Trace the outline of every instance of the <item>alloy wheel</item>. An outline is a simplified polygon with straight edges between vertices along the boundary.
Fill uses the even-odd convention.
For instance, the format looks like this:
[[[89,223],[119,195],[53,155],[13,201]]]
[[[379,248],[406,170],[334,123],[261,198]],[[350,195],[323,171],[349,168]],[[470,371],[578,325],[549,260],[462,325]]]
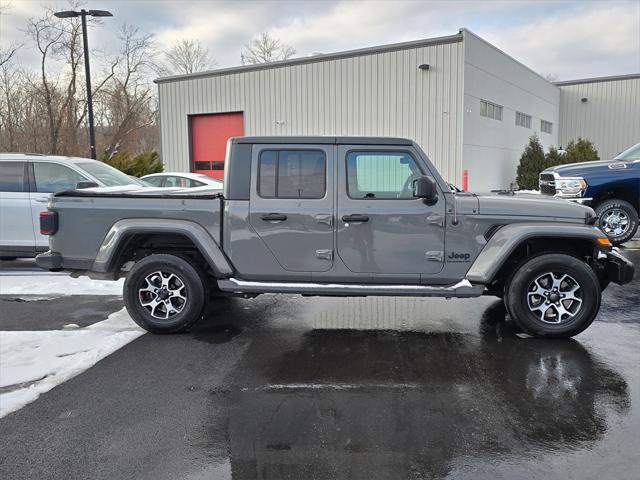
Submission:
[[[527,304],[530,311],[542,322],[549,324],[558,324],[572,320],[579,312],[583,303],[581,286],[573,277],[565,273],[553,272],[546,272],[531,282],[527,291]]]
[[[151,316],[157,319],[164,320],[169,319],[180,313],[184,308],[188,299],[185,284],[176,274],[170,272],[160,271],[155,271],[144,278],[142,287],[138,289],[138,298],[141,306],[147,310]]]

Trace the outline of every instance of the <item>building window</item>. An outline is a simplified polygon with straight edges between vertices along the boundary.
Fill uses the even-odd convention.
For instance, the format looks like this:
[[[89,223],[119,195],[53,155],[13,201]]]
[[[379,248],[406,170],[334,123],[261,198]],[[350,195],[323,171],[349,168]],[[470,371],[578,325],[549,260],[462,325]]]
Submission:
[[[516,112],[516,119],[515,121],[516,125],[527,128],[531,128],[532,117],[529,115],[520,112]]]
[[[262,198],[286,198],[319,199],[325,197],[326,185],[326,160],[324,152],[307,150],[265,150],[260,154],[258,192]]]
[[[404,199],[413,200],[413,181],[423,174],[412,156],[405,152],[383,151],[362,151],[360,152],[350,152],[347,156],[347,184],[349,197],[355,199],[375,200],[379,199],[388,200]]]
[[[552,134],[552,130],[553,124],[550,122],[543,120],[541,120],[541,124],[540,128],[542,132],[550,134]]]
[[[485,100],[480,100],[480,115],[489,118],[500,121],[502,120],[503,107],[499,105],[489,102]]]

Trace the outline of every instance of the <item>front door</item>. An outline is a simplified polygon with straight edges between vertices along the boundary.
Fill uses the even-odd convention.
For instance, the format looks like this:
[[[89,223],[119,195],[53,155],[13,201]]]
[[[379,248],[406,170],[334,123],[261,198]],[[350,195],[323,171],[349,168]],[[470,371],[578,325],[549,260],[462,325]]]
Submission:
[[[296,145],[284,146],[254,145],[252,157],[252,188],[249,212],[250,224],[284,270],[295,272],[323,272],[332,268],[334,243],[333,220],[334,193],[333,180],[335,147],[331,145]]]
[[[378,147],[374,149],[345,145],[338,148],[340,193],[337,211],[337,252],[349,270],[360,273],[407,275],[407,278],[418,278],[415,274],[432,274],[442,271],[443,265],[445,230],[445,203],[442,197],[433,205],[428,205],[421,199],[413,198],[413,180],[420,176],[430,174],[415,152],[394,147]]]
[[[27,162],[13,161],[2,161],[0,165],[0,248],[8,257],[13,252],[22,255],[35,253],[34,225],[32,218],[29,197],[29,187],[27,169]]]
[[[33,218],[35,240],[36,248],[40,250],[46,250],[49,245],[49,237],[40,234],[39,223],[39,219],[40,213],[46,211],[51,194],[61,191],[75,189],[79,182],[85,182],[90,180],[69,167],[55,162],[41,161],[35,161],[31,163],[33,172],[30,196],[31,214]]]

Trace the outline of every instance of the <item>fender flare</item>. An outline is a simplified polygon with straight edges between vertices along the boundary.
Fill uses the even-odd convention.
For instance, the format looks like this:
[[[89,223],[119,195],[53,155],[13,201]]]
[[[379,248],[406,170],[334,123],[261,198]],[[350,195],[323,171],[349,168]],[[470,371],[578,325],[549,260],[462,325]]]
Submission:
[[[130,218],[116,221],[104,238],[92,266],[91,270],[104,273],[108,272],[114,259],[126,238],[133,234],[172,233],[184,235],[191,240],[198,249],[214,272],[217,278],[226,278],[232,275],[234,270],[229,261],[212,236],[200,225],[194,222],[185,220],[169,219]]]
[[[487,284],[491,282],[504,263],[515,250],[525,241],[536,238],[571,239],[579,239],[592,241],[596,247],[596,239],[606,236],[597,227],[583,224],[565,224],[517,223],[503,226],[492,236],[471,266],[465,277],[471,282],[476,283]]]

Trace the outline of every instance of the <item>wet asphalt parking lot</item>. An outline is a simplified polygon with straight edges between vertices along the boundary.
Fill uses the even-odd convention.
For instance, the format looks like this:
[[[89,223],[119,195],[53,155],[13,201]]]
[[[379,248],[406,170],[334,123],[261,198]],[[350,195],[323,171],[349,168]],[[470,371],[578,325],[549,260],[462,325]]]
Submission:
[[[487,297],[470,300],[402,298],[311,298],[265,295],[252,300],[226,299],[214,303],[192,333],[169,336],[143,335],[83,373],[41,396],[38,400],[0,420],[0,478],[7,479],[37,478],[260,479],[408,478],[517,479],[523,478],[638,479],[640,470],[640,278],[630,285],[606,289],[599,318],[587,331],[571,340],[542,340],[518,337],[498,299]],[[1,329],[38,328],[37,319],[55,329],[68,322],[69,312],[83,309],[85,322],[98,321],[122,306],[118,297],[71,297],[25,302],[0,296]],[[625,253],[640,267],[640,250]]]

